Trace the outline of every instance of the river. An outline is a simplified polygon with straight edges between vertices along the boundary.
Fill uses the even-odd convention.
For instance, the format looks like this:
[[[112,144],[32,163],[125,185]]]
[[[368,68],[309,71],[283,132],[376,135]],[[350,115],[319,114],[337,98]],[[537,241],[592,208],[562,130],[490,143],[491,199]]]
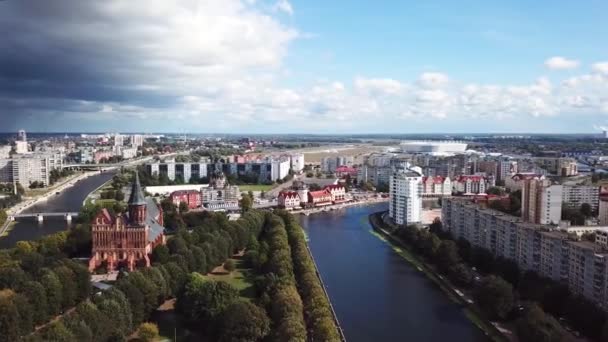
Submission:
[[[80,209],[85,198],[93,191],[113,177],[114,173],[110,171],[91,176],[79,181],[73,186],[56,195],[52,196],[49,200],[39,203],[23,211],[23,213],[54,212],[78,212]],[[47,235],[68,229],[70,225],[63,217],[48,217],[41,224],[34,218],[27,218],[17,219],[7,236],[0,238],[0,248],[12,248],[18,241],[25,240],[35,240]]]
[[[395,252],[390,245],[372,234],[372,228],[368,221],[368,214],[388,209],[386,203],[372,205],[351,207],[341,210],[307,216],[300,216],[300,221],[308,236],[310,247],[347,340],[351,342],[366,341],[488,341],[484,334],[467,319],[461,307],[450,300],[440,289]]]

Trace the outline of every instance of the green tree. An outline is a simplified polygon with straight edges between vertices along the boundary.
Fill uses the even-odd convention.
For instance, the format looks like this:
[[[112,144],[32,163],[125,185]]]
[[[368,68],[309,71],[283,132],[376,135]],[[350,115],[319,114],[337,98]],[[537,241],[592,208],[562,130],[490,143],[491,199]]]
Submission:
[[[137,332],[139,339],[140,339],[145,342],[149,342],[154,341],[160,337],[159,332],[158,326],[154,323],[146,322],[147,323],[142,323],[139,327]]]
[[[236,268],[235,262],[231,259],[228,259],[224,264],[224,269],[230,273],[234,271]]]
[[[486,192],[487,194],[492,195],[503,196],[505,193],[503,189],[499,187],[494,186],[489,188],[488,188]]]
[[[45,289],[47,298],[48,310],[49,314],[55,314],[59,313],[62,306],[63,300],[62,295],[63,291],[63,287],[61,282],[58,276],[54,272],[50,270],[46,270],[44,274],[41,279],[41,283]]]
[[[65,326],[61,321],[55,321],[45,330],[43,334],[43,338],[45,341],[68,342],[77,342],[74,336]]]
[[[220,341],[225,342],[252,342],[259,341],[269,334],[270,330],[270,320],[267,315],[265,310],[248,301],[237,301],[228,307],[222,316]]]
[[[8,218],[6,211],[4,209],[0,209],[0,226],[4,224]]]
[[[13,294],[5,292],[10,290],[4,290],[0,292],[0,341],[5,342],[10,342],[19,340],[20,333],[19,328],[19,313],[14,303],[11,298]]]
[[[24,284],[21,290],[24,295],[29,301],[33,308],[33,314],[32,319],[35,324],[40,324],[48,320],[48,309],[46,293],[44,287],[39,282],[33,281],[29,281]]]
[[[460,258],[458,254],[458,249],[455,242],[451,240],[442,240],[437,251],[436,258],[438,267],[444,272],[448,271],[456,264],[460,262]]]
[[[241,207],[242,213],[245,213],[251,209],[253,204],[252,198],[248,195],[243,195],[240,201],[240,205]]]
[[[567,339],[558,322],[552,317],[548,315],[536,304],[532,304],[526,311],[524,315],[517,320],[516,325],[516,331],[518,336],[521,341],[549,342],[562,341],[566,341]]]
[[[121,190],[117,190],[115,193],[114,199],[119,202],[123,201],[125,199],[125,195],[124,194]]]
[[[189,209],[188,205],[187,203],[182,201],[182,202],[179,203],[179,212],[182,213],[187,213]]]
[[[169,248],[165,245],[158,245],[153,249],[152,254],[152,261],[156,263],[163,264],[167,263],[170,257]]]
[[[500,277],[492,276],[488,276],[482,280],[475,292],[475,297],[481,309],[493,319],[504,319],[511,310],[513,306],[514,300],[513,290],[511,285]]]
[[[238,298],[238,291],[226,282],[220,281],[219,282],[206,280],[203,276],[197,273],[192,273],[189,278],[186,284],[183,293],[177,297],[177,309],[184,314],[187,319],[193,322],[201,322],[212,325],[214,324],[216,319],[222,314],[224,310]]]

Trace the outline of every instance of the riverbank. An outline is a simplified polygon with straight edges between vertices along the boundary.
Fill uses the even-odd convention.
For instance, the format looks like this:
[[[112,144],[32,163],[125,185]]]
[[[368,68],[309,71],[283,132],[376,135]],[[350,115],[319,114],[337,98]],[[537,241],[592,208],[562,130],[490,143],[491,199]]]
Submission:
[[[318,213],[322,213],[331,211],[338,210],[353,206],[362,205],[371,205],[379,203],[388,202],[390,198],[386,198],[378,197],[380,198],[375,198],[348,202],[320,207],[316,208],[297,210],[290,211],[290,213],[295,214],[299,214],[309,216],[307,215]]]
[[[444,277],[435,270],[435,268],[427,263],[409,249],[407,245],[398,238],[390,234],[386,229],[387,228],[381,217],[384,212],[380,212],[369,215],[369,223],[373,228],[378,237],[390,244],[396,252],[434,283],[445,293],[450,300],[462,306],[466,316],[474,325],[484,332],[484,334],[494,341],[499,342],[509,341],[509,338],[499,330],[473,305],[471,300],[466,298],[462,291],[459,290]]]

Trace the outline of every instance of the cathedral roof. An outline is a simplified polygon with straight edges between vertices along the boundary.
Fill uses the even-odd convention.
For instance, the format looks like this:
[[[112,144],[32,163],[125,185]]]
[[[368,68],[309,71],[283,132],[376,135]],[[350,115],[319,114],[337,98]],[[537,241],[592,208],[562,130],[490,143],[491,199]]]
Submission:
[[[130,205],[144,205],[146,204],[146,200],[141,187],[139,179],[138,173],[136,170],[135,175],[135,180],[132,185],[131,191],[128,203]]]
[[[154,241],[158,236],[164,232],[164,227],[155,219],[160,215],[160,211],[155,201],[151,198],[144,199],[147,203],[147,211],[146,224],[150,227],[148,238],[149,241]]]

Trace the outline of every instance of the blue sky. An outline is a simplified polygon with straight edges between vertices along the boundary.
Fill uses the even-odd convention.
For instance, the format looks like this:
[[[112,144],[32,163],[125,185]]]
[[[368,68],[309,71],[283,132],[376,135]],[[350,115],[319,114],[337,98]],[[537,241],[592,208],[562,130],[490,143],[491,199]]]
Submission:
[[[185,0],[178,3],[163,1],[115,1],[73,3],[67,0],[57,0],[51,3],[26,0],[0,2],[0,30],[10,30],[15,34],[0,43],[0,49],[12,52],[0,57],[0,125],[7,130],[23,128],[36,131],[156,131],[193,132],[312,133],[509,132],[590,132],[608,124],[608,32],[607,1],[414,1]]]

